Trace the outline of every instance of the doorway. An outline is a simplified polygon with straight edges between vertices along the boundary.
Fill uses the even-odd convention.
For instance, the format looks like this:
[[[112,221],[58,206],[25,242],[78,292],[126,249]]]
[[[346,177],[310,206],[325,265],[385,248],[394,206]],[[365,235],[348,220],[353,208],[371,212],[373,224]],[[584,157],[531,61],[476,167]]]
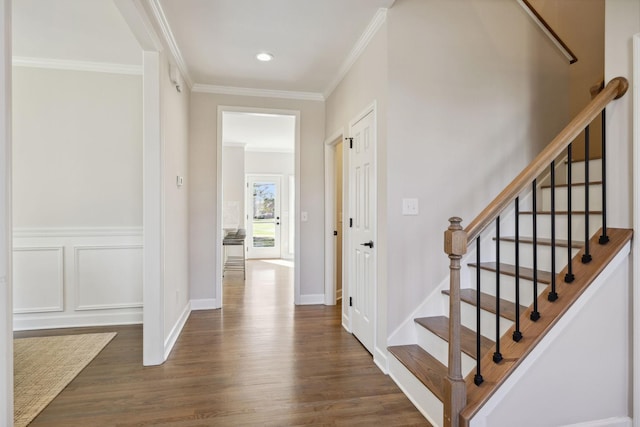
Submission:
[[[281,176],[247,175],[247,259],[266,259],[281,258]]]
[[[218,106],[218,214],[216,244],[218,257],[216,257],[217,271],[222,272],[222,239],[226,233],[235,229],[246,229],[245,258],[281,259],[294,262],[293,300],[299,302],[299,253],[298,249],[299,239],[296,234],[299,224],[297,212],[299,208],[299,131],[300,113],[296,111],[243,107],[232,107]],[[222,273],[216,277],[217,308],[223,307]]]

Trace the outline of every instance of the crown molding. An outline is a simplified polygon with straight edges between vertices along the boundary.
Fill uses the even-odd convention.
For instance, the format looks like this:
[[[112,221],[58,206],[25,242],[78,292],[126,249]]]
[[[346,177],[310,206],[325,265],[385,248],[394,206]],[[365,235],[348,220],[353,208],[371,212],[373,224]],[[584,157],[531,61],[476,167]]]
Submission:
[[[377,32],[386,21],[388,8],[379,8],[369,24],[354,46],[349,54],[345,59],[337,74],[331,81],[323,93],[324,99],[328,98],[344,78],[371,41]]]
[[[136,65],[96,62],[84,61],[66,60],[46,58],[22,57],[14,56],[12,59],[12,66],[23,67],[53,69],[62,70],[83,71],[131,75],[142,75],[142,66]]]
[[[192,86],[192,92],[219,94],[229,95],[261,97],[292,99],[310,101],[324,101],[325,99],[321,93],[308,92],[288,91],[237,87],[201,84],[198,83]]]
[[[149,3],[155,18],[162,32],[162,36],[170,51],[176,64],[189,88],[193,87],[194,83],[191,77],[187,66],[182,55],[161,5],[159,0],[150,0]]]

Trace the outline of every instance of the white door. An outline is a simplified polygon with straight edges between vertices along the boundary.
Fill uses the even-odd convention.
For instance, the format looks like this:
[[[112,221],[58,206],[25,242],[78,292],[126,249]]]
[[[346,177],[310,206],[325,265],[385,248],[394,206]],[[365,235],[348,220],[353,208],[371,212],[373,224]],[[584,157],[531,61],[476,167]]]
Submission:
[[[281,226],[280,199],[280,192],[281,178],[277,176],[267,176],[247,175],[247,182],[247,246],[247,258],[281,258],[280,243]]]
[[[350,156],[349,171],[350,177],[349,181],[350,253],[349,257],[350,275],[349,293],[350,295],[352,332],[372,354],[374,346],[376,285],[376,250],[375,243],[376,221],[376,175],[375,154],[376,146],[375,123],[375,112],[371,109],[367,114],[352,125],[350,131],[352,138],[352,147],[349,151]]]

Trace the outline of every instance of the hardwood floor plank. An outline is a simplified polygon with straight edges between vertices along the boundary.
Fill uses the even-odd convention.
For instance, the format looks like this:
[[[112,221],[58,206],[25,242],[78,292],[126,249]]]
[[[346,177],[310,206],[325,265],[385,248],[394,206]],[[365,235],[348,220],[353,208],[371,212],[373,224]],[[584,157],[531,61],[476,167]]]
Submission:
[[[292,268],[265,261],[250,261],[247,265],[247,281],[243,281],[241,272],[228,272],[225,276],[223,309],[192,312],[166,363],[155,367],[142,367],[142,325],[16,332],[15,337],[111,331],[119,332],[116,337],[33,422],[32,426],[279,426],[314,425],[338,426],[349,425],[430,426],[390,378],[382,373],[362,345],[341,327],[341,306],[294,306]]]

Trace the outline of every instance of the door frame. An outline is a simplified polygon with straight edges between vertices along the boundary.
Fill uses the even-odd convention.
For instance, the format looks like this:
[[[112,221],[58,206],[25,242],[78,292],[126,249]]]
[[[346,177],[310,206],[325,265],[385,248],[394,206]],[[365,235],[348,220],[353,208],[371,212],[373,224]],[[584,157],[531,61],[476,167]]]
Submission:
[[[377,101],[373,101],[349,122],[349,138],[352,138],[352,127],[369,114],[373,114],[373,152],[375,167],[372,182],[372,194],[377,195],[378,183],[378,158]],[[353,243],[352,229],[348,228],[346,233],[343,233],[344,244],[344,248],[346,255],[346,263],[342,264],[347,273],[342,275],[348,279],[343,282],[343,301],[352,296],[353,273],[355,270],[353,266],[354,261],[351,255],[353,251],[354,241]],[[346,185],[343,190],[343,195],[345,195],[347,202],[343,207],[343,211],[348,213],[347,217],[352,218],[352,202],[353,198],[352,191],[352,184],[350,179],[353,166],[353,160],[350,149],[345,147],[345,156],[343,160],[346,165],[347,173],[345,177]],[[377,266],[373,278],[373,303],[372,312],[373,336],[372,355],[375,361],[378,350],[378,289]],[[378,243],[378,217],[377,196],[374,202],[374,209],[376,217],[373,229],[373,241]],[[352,333],[352,312],[353,308],[347,305],[346,309],[348,320],[349,329]],[[377,251],[373,252],[375,266],[378,262]],[[344,313],[344,304],[343,305],[343,315]]]
[[[247,232],[247,240],[246,244],[247,248],[247,253],[245,254],[248,260],[249,247],[252,244],[249,239],[253,237],[253,230],[251,227],[251,236],[249,233],[249,224],[250,220],[248,217],[249,215],[248,204],[250,196],[249,185],[250,178],[273,178],[274,181],[278,179],[278,205],[280,217],[280,225],[282,225],[282,191],[284,175],[278,174],[265,174],[245,173],[245,203],[248,203],[245,207],[245,212],[247,224],[246,226]],[[280,230],[278,238],[278,258],[282,258],[282,231]],[[255,259],[260,259],[260,257],[256,257]],[[258,179],[258,181],[262,181],[262,179]]]
[[[222,210],[223,198],[222,165],[222,121],[223,113],[228,112],[274,114],[295,116],[295,148],[294,158],[295,164],[294,168],[295,180],[295,212],[293,213],[294,231],[294,304],[300,304],[300,224],[300,111],[268,108],[232,106],[219,105],[217,109],[216,176],[216,201],[215,264],[216,270],[215,288],[216,296],[213,308],[223,308],[222,265],[222,241],[223,237]],[[289,217],[290,222],[292,217],[290,212]]]
[[[325,292],[324,305],[335,305],[337,301],[335,292],[336,286],[335,277],[336,265],[335,256],[336,256],[334,231],[336,222],[335,211],[335,189],[336,183],[335,174],[336,148],[339,142],[343,142],[345,133],[343,128],[333,133],[324,143],[324,162],[325,168],[324,172],[325,190],[325,280],[324,284]],[[343,186],[345,181],[344,176],[344,162],[343,165]],[[345,197],[343,191],[343,207]],[[344,282],[344,268],[343,270],[343,284]],[[343,314],[343,327],[345,318]],[[343,146],[343,155],[344,153],[344,144]]]

